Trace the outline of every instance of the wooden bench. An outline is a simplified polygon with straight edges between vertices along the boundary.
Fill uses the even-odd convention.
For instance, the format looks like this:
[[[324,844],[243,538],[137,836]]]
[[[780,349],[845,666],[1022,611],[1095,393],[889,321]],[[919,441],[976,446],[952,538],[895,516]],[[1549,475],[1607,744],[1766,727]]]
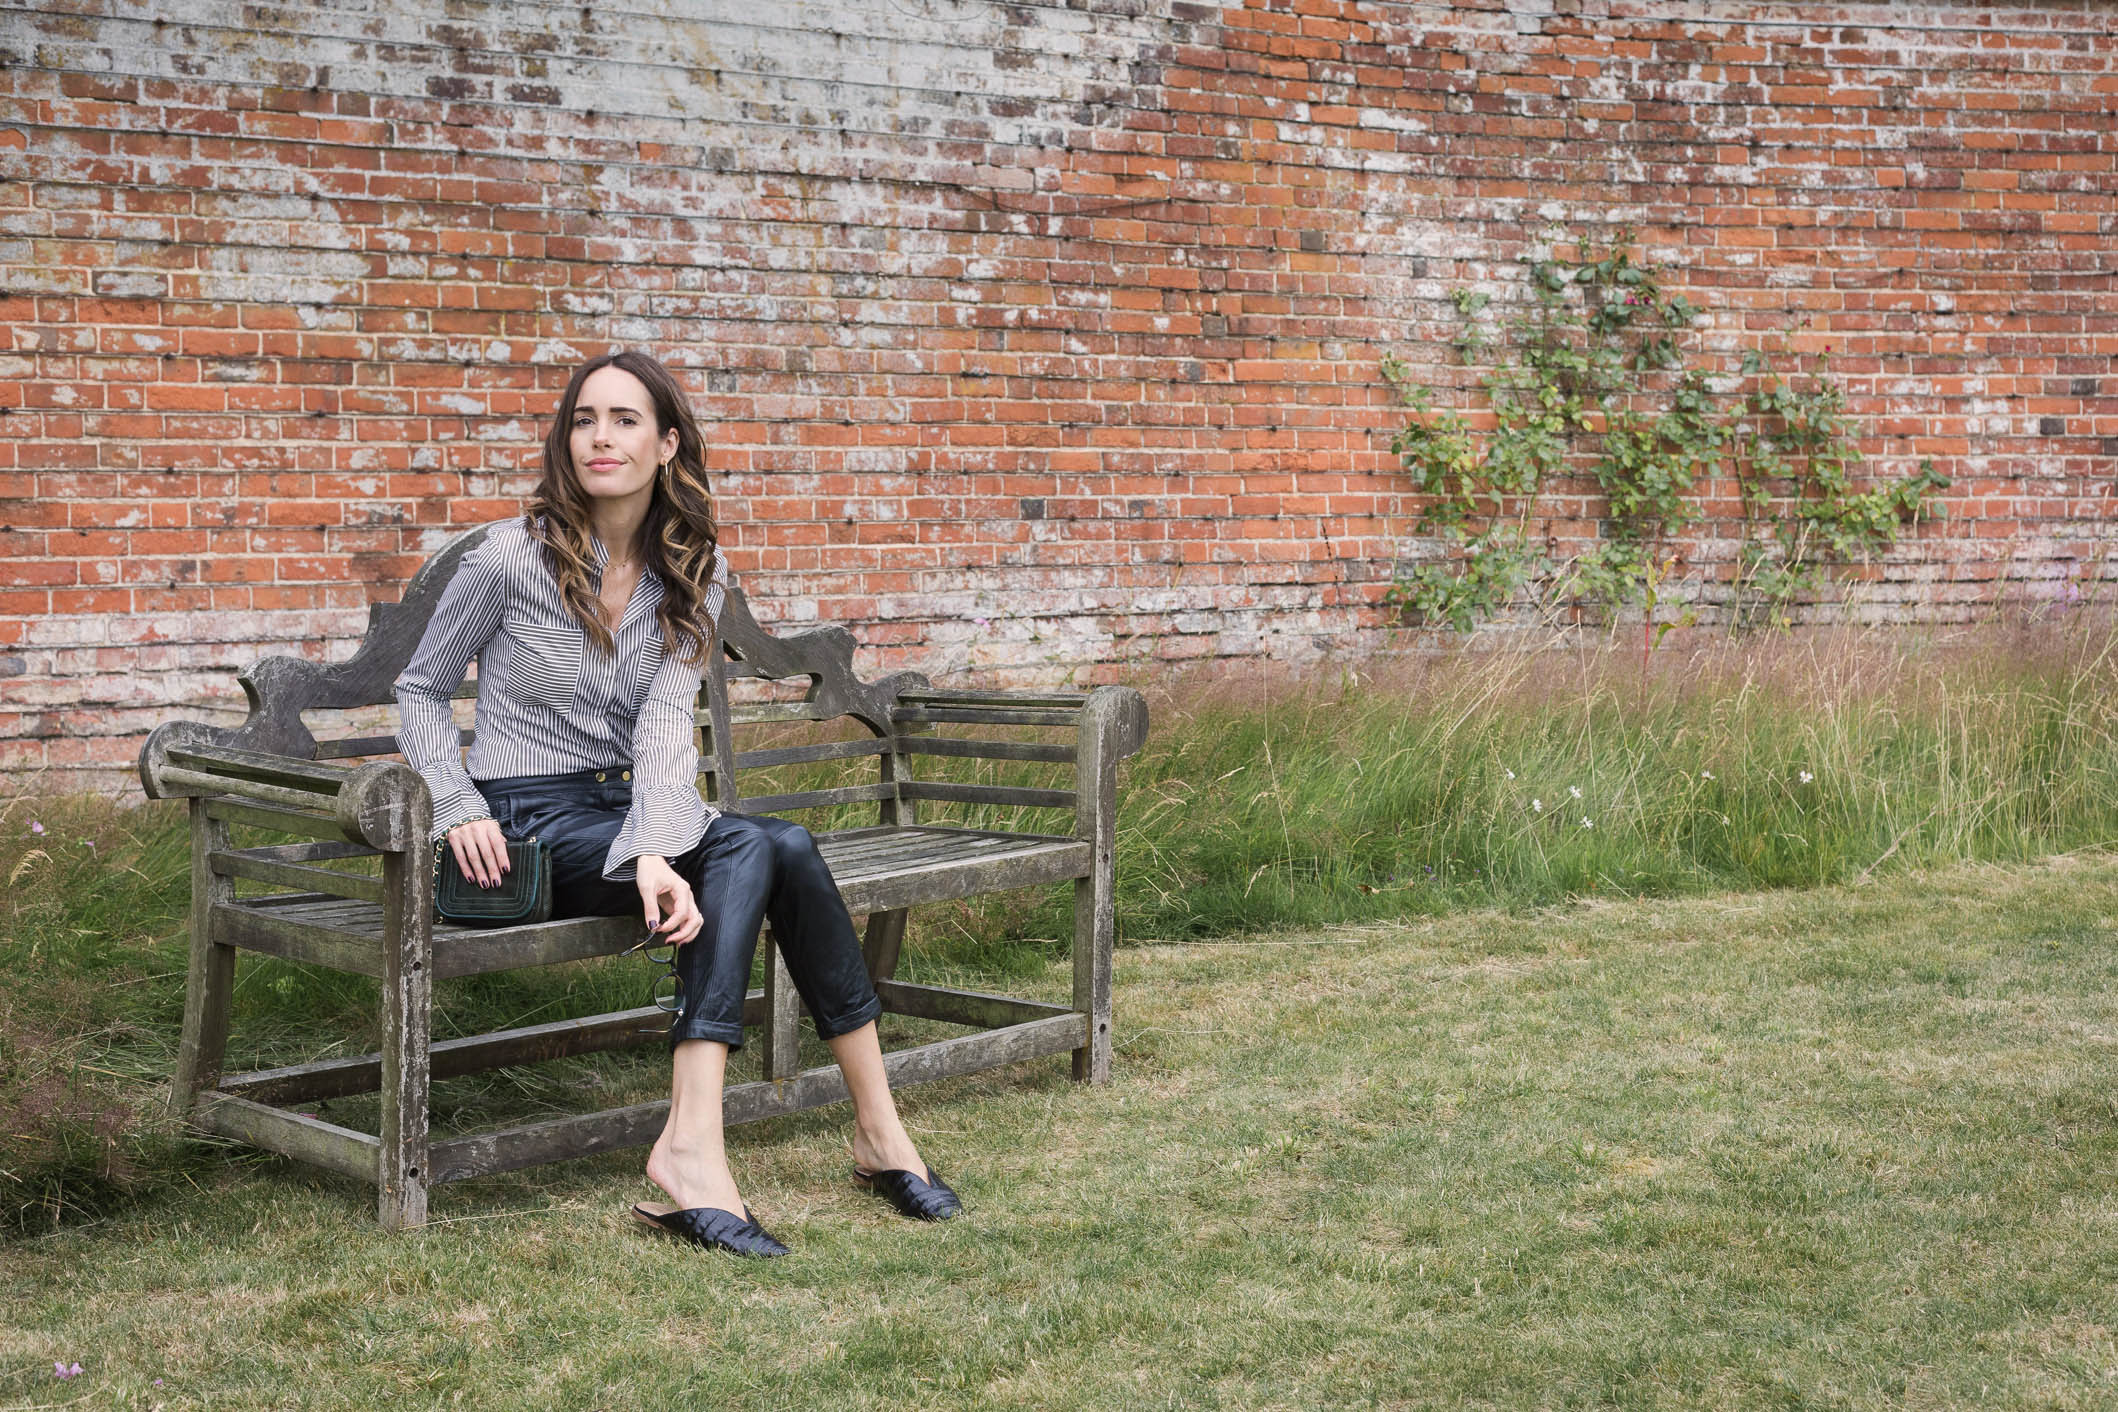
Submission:
[[[617,954],[640,938],[637,918],[587,918],[479,932],[436,923],[432,913],[431,793],[385,732],[318,741],[303,716],[393,705],[392,687],[463,555],[484,537],[482,528],[456,538],[421,569],[400,604],[376,604],[356,655],[336,666],[271,656],[240,673],[251,713],[231,729],[178,720],[155,729],[141,750],[140,774],[148,796],[191,800],[190,968],[172,1102],[195,1126],[377,1184],[379,1220],[389,1229],[423,1223],[431,1185],[653,1141],[665,1120],[665,1100],[460,1137],[429,1136],[429,1085],[438,1078],[666,1040],[666,1017],[652,1006],[432,1043],[429,1032],[434,980]],[[1103,1082],[1110,1068],[1116,767],[1145,742],[1148,712],[1139,692],[1115,686],[1080,692],[936,690],[916,672],[864,683],[852,671],[853,637],[839,626],[775,637],[755,623],[740,591],[730,591],[698,705],[705,796],[724,811],[760,814],[875,802],[876,823],[817,834],[851,913],[867,916],[863,948],[886,1013],[968,1026],[972,1032],[888,1052],[885,1065],[897,1087],[1070,1051],[1076,1079]],[[894,979],[909,907],[1070,879],[1074,883],[1073,1000],[1065,1006]],[[222,1072],[238,949],[380,978],[380,1053],[227,1076]],[[836,1067],[798,1067],[798,997],[768,937],[764,986],[749,995],[743,1021],[762,1028],[763,1078],[726,1091],[727,1121],[747,1122],[843,1099]],[[1053,789],[920,779],[914,765],[937,756],[1067,766]],[[1070,811],[1072,824],[1050,834],[919,822],[926,802]],[[745,795],[743,773],[832,761],[850,762],[871,782],[769,795]],[[840,721],[839,739],[738,751],[736,727]],[[380,1095],[379,1133],[361,1132],[289,1107],[371,1091]],[[302,841],[234,847],[231,829]],[[979,727],[1039,727],[1059,740],[1039,742]]]

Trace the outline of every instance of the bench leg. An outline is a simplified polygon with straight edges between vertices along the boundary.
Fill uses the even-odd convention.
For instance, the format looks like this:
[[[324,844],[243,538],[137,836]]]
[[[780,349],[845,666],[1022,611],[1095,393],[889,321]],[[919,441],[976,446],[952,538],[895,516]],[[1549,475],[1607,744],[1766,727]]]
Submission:
[[[765,1078],[777,1080],[793,1078],[799,1073],[799,1035],[800,999],[775,939],[768,939],[765,984],[765,1041],[764,1068]]]
[[[381,1125],[378,1167],[378,1220],[390,1231],[425,1223],[429,1172],[428,1114],[430,1074],[431,988],[431,871],[421,850],[384,854],[385,899],[384,973],[382,981]]]
[[[1093,876],[1075,882],[1075,914],[1073,1007],[1088,1016],[1088,1044],[1073,1051],[1073,1078],[1098,1084],[1109,1080],[1112,1048],[1111,1033],[1112,975],[1114,928],[1114,888],[1109,877]]]
[[[871,980],[879,981],[893,978],[898,962],[909,913],[908,908],[869,914],[863,945],[863,950]]]
[[[209,854],[229,847],[229,824],[207,817],[203,799],[191,800],[191,891],[189,968],[180,1042],[171,1097],[171,1110],[177,1117],[186,1117],[195,1109],[199,1093],[214,1088],[220,1080],[228,1035],[236,949],[211,940],[211,906],[234,898],[233,880],[211,872]]]

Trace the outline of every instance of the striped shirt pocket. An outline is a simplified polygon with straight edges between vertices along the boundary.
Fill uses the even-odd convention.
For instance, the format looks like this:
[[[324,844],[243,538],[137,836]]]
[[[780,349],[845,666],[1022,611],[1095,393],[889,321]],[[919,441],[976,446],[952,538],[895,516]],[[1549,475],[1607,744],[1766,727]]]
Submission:
[[[504,630],[511,640],[511,649],[502,663],[501,685],[518,700],[563,713],[573,710],[582,674],[584,637],[578,627],[509,623]]]
[[[636,714],[643,705],[664,657],[664,646],[659,636],[650,636],[644,642],[634,665],[630,701],[631,708]]]

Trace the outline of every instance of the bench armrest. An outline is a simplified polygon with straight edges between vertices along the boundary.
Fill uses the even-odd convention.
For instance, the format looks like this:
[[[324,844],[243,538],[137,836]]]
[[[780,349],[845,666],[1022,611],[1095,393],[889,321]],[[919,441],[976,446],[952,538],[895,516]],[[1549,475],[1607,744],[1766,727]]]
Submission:
[[[432,818],[431,792],[418,772],[402,762],[374,762],[349,769],[293,757],[217,744],[214,729],[195,722],[172,722],[156,729],[141,750],[140,775],[148,798],[223,797],[263,806],[259,823],[278,815],[294,826],[306,823],[332,826],[348,839],[388,852],[404,852],[425,847]]]
[[[1115,751],[1118,760],[1136,753],[1144,743],[1149,725],[1146,701],[1136,689],[1119,686],[1102,686],[1085,693],[1060,691],[939,689],[921,684],[902,687],[896,693],[892,716],[894,724],[911,725],[945,722],[998,725],[1074,726],[1085,733],[1094,728],[1101,747]]]
[[[1071,807],[1074,811],[1076,837],[1107,839],[1113,827],[1117,765],[1144,745],[1149,724],[1146,702],[1136,689],[1105,685],[1086,693],[1059,691],[939,689],[914,679],[896,688],[891,713],[892,726],[902,729],[944,724],[1073,728],[1077,741],[1072,747],[1009,744],[998,742],[960,742],[943,754],[1074,763],[1075,778],[1073,790],[1028,789],[989,785],[905,784],[906,797],[1040,807]]]

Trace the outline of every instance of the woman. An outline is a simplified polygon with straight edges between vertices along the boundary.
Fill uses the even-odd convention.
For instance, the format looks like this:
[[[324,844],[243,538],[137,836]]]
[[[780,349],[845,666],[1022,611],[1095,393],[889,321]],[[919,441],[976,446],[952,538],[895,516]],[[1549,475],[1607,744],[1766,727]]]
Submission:
[[[649,930],[675,945],[683,994],[672,1029],[673,1077],[669,1118],[647,1161],[647,1174],[675,1206],[634,1206],[637,1217],[699,1245],[760,1257],[788,1252],[749,1215],[724,1156],[721,1097],[728,1054],[743,1042],[740,1014],[761,921],[768,916],[799,993],[840,1066],[854,1106],[855,1175],[911,1217],[946,1220],[962,1206],[920,1159],[893,1106],[876,1032],[879,1004],[838,890],[805,828],[777,818],[724,815],[704,805],[696,787],[695,703],[727,576],[706,486],[702,438],[676,379],[653,357],[628,351],[592,359],[573,374],[543,448],[543,476],[523,520],[498,523],[462,561],[396,688],[402,753],[425,777],[435,801],[434,838],[444,838],[467,878],[492,887],[506,870],[506,839],[535,837],[550,848],[555,916],[642,914]],[[474,655],[479,662],[475,739],[465,764],[448,702]]]

